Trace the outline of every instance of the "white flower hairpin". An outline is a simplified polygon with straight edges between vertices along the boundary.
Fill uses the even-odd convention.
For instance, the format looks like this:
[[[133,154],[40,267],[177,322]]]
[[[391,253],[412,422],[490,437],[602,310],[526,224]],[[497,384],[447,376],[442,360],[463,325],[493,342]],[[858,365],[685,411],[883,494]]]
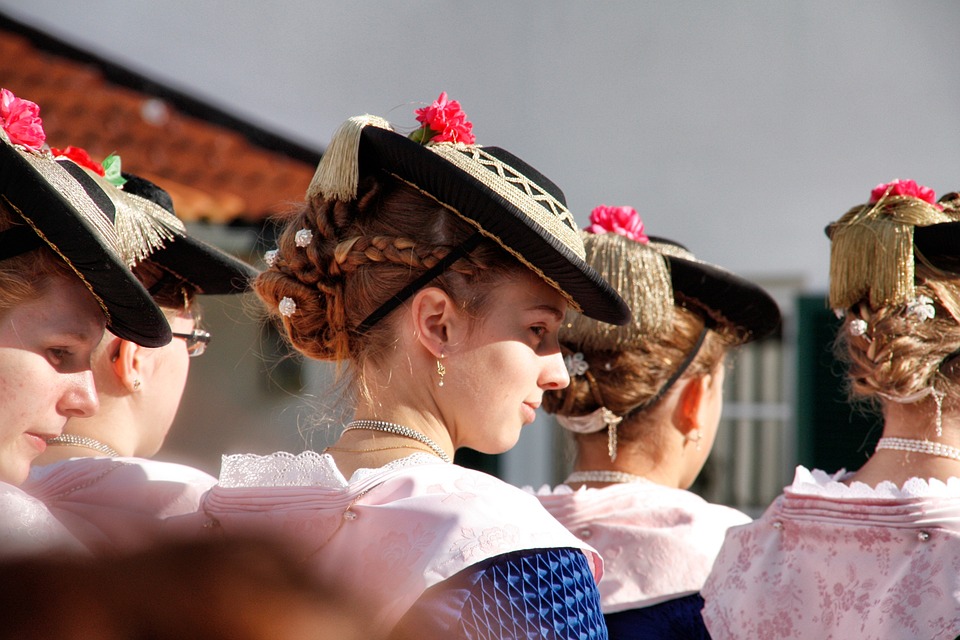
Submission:
[[[589,369],[589,363],[586,361],[582,352],[577,352],[573,354],[564,356],[564,360],[569,376],[574,377],[582,375]]]
[[[850,322],[848,329],[851,335],[858,337],[862,336],[867,333],[868,328],[868,324],[865,320],[861,319],[855,319]]]
[[[273,249],[265,252],[263,257],[265,262],[268,267],[273,267],[276,263],[278,251],[277,249]]]
[[[907,304],[906,310],[909,315],[912,315],[922,322],[934,318],[936,313],[932,298],[924,295],[919,295],[914,301]]]
[[[295,235],[295,242],[296,246],[302,248],[308,246],[312,242],[313,238],[313,234],[311,230],[305,228],[297,231]]]
[[[290,317],[296,312],[297,306],[294,300],[289,297],[283,297],[278,304],[278,310],[280,314],[286,317]]]

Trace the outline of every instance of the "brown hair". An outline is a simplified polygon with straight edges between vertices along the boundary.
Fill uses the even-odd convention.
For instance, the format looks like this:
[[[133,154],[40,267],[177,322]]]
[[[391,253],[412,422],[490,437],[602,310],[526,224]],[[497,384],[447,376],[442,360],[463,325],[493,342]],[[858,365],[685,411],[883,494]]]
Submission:
[[[303,208],[287,220],[279,237],[274,265],[260,275],[253,286],[273,315],[284,296],[296,302],[296,312],[281,318],[286,335],[294,348],[310,358],[353,363],[357,375],[367,360],[376,362],[396,340],[390,315],[362,334],[355,328],[376,309],[475,232],[473,228],[433,200],[391,176],[367,176],[360,181],[357,198],[348,202],[319,199]],[[442,288],[470,315],[478,318],[493,284],[521,270],[521,264],[491,241],[485,239],[466,258],[460,259],[430,284]],[[304,228],[312,233],[312,241],[304,247],[296,247],[295,234]]]
[[[0,261],[0,314],[1,314],[42,294],[49,282],[49,278],[54,276],[72,278],[77,276],[64,261],[54,254],[52,250],[44,245],[37,249]],[[21,224],[19,216],[15,214],[0,199],[0,233]]]
[[[662,450],[655,418],[662,405],[659,401],[648,407],[638,408],[657,395],[694,347],[705,326],[704,318],[682,306],[675,306],[673,328],[657,336],[638,342],[634,347],[620,351],[582,351],[589,368],[584,375],[572,376],[570,385],[566,390],[550,391],[544,394],[543,405],[546,412],[572,416],[587,415],[603,406],[625,419],[618,427],[618,437],[621,442],[637,442],[654,457]],[[735,337],[724,329],[707,330],[701,347],[681,378],[708,374],[716,370],[730,345],[735,343]],[[607,439],[606,430],[590,434],[575,434],[578,439]]]
[[[930,387],[955,398],[960,390],[960,358],[955,357],[960,346],[960,277],[925,264],[918,264],[916,270],[916,296],[928,296],[933,302],[935,313],[934,318],[922,319],[903,305],[882,305],[873,311],[865,300],[847,310],[835,343],[836,356],[847,365],[850,399],[875,400],[882,394],[896,398],[906,398]],[[856,335],[852,329],[855,323],[866,327],[862,335]]]

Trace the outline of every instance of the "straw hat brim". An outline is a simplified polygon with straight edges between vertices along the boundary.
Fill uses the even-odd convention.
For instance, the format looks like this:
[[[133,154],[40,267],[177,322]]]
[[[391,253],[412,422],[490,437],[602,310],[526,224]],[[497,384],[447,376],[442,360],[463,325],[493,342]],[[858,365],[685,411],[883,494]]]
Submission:
[[[565,241],[568,233],[576,238],[577,230],[566,210],[562,192],[538,171],[507,151],[496,147],[480,147],[488,163],[475,162],[471,155],[478,147],[466,147],[456,159],[458,166],[434,150],[386,129],[371,126],[363,128],[359,151],[361,172],[383,170],[432,198],[480,230],[563,294],[591,318],[617,325],[625,324],[630,318],[629,309],[621,297],[577,252],[577,243]],[[556,216],[549,206],[539,204],[550,200],[561,205],[567,216]],[[443,148],[447,154],[457,152],[455,147]],[[536,197],[530,195],[531,184]]]
[[[65,158],[55,160],[48,155],[20,149],[3,140],[0,144],[0,193],[34,231],[81,279],[100,304],[107,317],[108,328],[117,336],[147,347],[160,347],[170,342],[172,335],[166,319],[149,294],[126,266],[120,253],[114,227],[115,211],[113,202],[92,177],[80,166]]]

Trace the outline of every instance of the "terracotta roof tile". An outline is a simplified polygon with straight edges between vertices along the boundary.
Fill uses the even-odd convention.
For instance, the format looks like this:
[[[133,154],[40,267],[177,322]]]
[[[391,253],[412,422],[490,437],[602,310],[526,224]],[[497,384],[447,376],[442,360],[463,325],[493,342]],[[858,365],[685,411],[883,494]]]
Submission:
[[[204,220],[217,223],[256,223],[290,208],[291,203],[301,202],[314,170],[316,158],[291,157],[280,143],[275,150],[254,142],[237,130],[219,124],[226,116],[205,119],[186,113],[172,100],[144,89],[132,88],[111,82],[100,65],[42,49],[21,30],[0,23],[0,85],[39,104],[49,143],[53,146],[82,146],[97,160],[115,152],[122,157],[123,169],[153,180],[171,193],[179,216],[187,221]],[[257,129],[257,139],[272,137]]]

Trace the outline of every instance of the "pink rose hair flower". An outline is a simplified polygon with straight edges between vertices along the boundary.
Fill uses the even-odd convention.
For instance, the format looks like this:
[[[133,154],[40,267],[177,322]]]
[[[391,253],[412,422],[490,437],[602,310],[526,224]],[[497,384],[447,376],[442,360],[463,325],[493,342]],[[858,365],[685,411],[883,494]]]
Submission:
[[[101,176],[105,176],[105,168],[98,162],[94,161],[87,151],[79,147],[69,146],[63,149],[51,147],[51,153],[56,157],[66,157],[82,167],[86,168]]]
[[[466,119],[466,115],[462,110],[458,101],[454,100],[448,100],[446,92],[442,92],[437,100],[428,107],[416,109],[416,118],[423,126],[411,135],[411,139],[424,144],[428,142],[450,142],[468,144],[475,144],[475,137],[472,131],[472,123]]]
[[[38,151],[42,148],[46,138],[39,115],[39,107],[36,103],[16,97],[13,93],[6,89],[0,89],[0,126],[13,144],[22,146],[30,150]]]
[[[898,180],[877,185],[871,192],[870,203],[875,203],[885,196],[907,196],[916,198],[932,204],[942,210],[942,206],[936,203],[936,198],[934,190],[928,187],[918,184],[912,180]]]
[[[645,244],[649,243],[649,238],[645,235],[643,222],[636,210],[631,207],[614,207],[603,205],[597,207],[591,212],[590,219],[591,224],[585,230],[590,233],[601,234],[609,232],[622,235],[638,243]]]

